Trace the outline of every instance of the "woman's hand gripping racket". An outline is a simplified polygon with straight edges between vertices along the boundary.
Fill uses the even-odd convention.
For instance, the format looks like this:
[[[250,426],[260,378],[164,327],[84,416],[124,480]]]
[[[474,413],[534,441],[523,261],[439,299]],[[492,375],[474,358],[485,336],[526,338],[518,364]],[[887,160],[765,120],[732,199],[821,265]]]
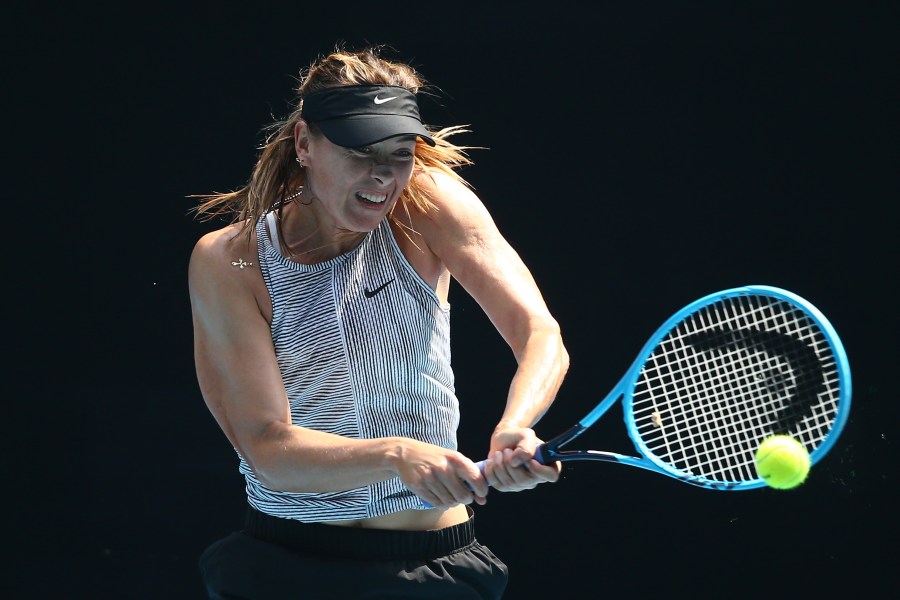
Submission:
[[[788,434],[803,443],[814,465],[833,447],[847,419],[851,396],[850,370],[842,344],[832,326],[814,306],[791,292],[768,286],[748,286],[718,292],[696,300],[673,315],[652,335],[615,388],[576,425],[538,447],[534,459],[543,464],[581,460],[604,461],[639,467],[698,486],[721,490],[746,490],[766,486],[755,470],[754,454],[762,441],[773,434]],[[595,450],[561,450],[593,425],[608,409],[621,399],[627,430],[639,457]]]

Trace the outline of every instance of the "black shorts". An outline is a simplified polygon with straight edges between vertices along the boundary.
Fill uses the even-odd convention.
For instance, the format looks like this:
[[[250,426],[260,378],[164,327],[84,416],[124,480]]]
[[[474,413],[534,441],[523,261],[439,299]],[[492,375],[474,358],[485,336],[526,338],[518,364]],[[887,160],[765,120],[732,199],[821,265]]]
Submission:
[[[474,538],[474,515],[465,523],[437,530],[423,531],[400,531],[351,528],[281,519],[250,509],[244,529],[214,543],[201,555],[200,568],[209,597],[214,600],[300,600],[405,599],[422,598],[456,600],[501,599],[507,583],[507,566]]]

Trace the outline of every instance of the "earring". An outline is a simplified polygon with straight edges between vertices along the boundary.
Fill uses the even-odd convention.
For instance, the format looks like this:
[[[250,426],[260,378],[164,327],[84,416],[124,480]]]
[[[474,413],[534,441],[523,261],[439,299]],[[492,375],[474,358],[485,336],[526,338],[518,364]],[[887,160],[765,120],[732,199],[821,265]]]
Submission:
[[[302,160],[298,157],[295,157],[296,162],[299,164],[300,168],[304,168],[305,167]]]

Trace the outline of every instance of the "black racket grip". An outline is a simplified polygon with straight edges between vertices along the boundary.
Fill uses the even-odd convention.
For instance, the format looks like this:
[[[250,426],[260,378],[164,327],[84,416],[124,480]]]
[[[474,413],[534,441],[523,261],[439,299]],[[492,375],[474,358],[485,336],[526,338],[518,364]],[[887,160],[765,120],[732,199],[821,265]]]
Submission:
[[[537,447],[533,458],[538,462],[546,466],[547,462],[545,458],[543,449],[546,444],[542,444]],[[485,463],[490,459],[486,459],[477,462],[476,464],[483,475],[484,473]],[[431,504],[423,500],[422,502],[425,508],[435,508]],[[527,468],[527,465],[523,465],[523,466]]]

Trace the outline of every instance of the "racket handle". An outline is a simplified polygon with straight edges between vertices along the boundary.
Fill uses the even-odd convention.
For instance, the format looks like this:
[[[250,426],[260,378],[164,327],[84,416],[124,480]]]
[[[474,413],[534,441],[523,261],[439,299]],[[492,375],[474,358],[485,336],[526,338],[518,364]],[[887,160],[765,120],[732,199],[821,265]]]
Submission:
[[[542,444],[537,447],[534,455],[534,459],[541,464],[545,465],[547,464],[547,460],[544,455],[544,451],[543,451],[545,444]],[[483,475],[484,473],[485,463],[490,459],[486,459],[477,462],[476,464]],[[433,505],[423,500],[423,504],[425,508],[433,508]]]
[[[549,462],[545,456],[544,449],[547,444],[539,444],[536,449],[533,458],[542,465],[545,465]]]

